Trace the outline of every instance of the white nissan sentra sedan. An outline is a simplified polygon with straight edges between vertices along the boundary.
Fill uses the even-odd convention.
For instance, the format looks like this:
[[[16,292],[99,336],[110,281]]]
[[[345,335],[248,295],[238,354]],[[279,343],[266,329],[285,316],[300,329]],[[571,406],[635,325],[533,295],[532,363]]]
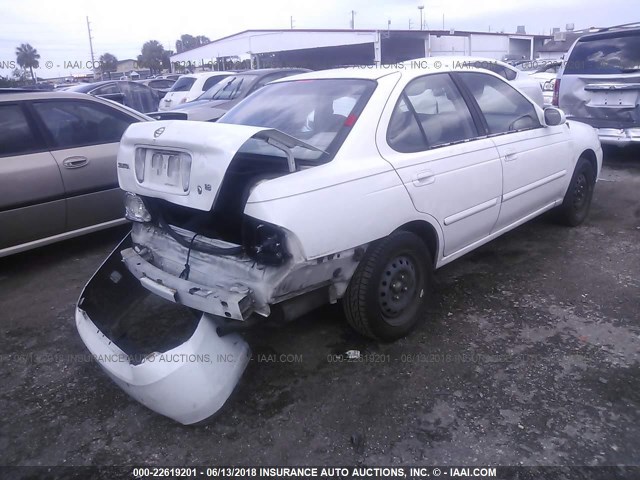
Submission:
[[[188,425],[208,418],[223,406],[247,364],[251,353],[240,332],[259,323],[291,320],[325,303],[342,301],[348,323],[361,334],[387,342],[404,336],[426,317],[432,271],[552,208],[566,225],[579,226],[588,214],[595,183],[601,168],[602,152],[595,130],[583,123],[569,123],[557,108],[543,110],[497,74],[476,69],[425,69],[349,68],[296,75],[267,85],[229,111],[218,123],[175,121],[131,124],[122,139],[117,162],[120,187],[126,191],[126,216],[133,221],[132,230],[84,288],[75,315],[82,340],[111,378],[132,396],[155,411]]]

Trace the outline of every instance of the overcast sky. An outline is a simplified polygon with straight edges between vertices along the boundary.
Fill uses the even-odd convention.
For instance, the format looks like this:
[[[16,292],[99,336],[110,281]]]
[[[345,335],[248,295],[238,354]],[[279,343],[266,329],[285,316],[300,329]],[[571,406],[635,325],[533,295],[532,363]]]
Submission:
[[[95,58],[108,51],[119,59],[136,58],[144,42],[155,38],[167,49],[175,50],[175,41],[181,34],[206,35],[212,40],[247,29],[290,28],[290,16],[294,17],[294,28],[349,28],[351,10],[355,11],[355,27],[366,29],[386,29],[390,19],[392,29],[407,29],[411,18],[412,28],[419,28],[419,5],[423,5],[428,28],[442,28],[443,14],[446,29],[515,32],[517,25],[525,25],[527,33],[548,34],[552,27],[563,27],[574,22],[576,29],[640,21],[640,3],[636,0],[428,0],[313,0],[227,0],[152,2],[129,0],[46,0],[0,0],[0,62],[15,61],[15,48],[22,43],[30,43],[41,54],[39,75],[43,78],[81,72],[75,69],[64,69],[64,62],[85,62],[90,59],[86,19],[88,14],[91,24]],[[9,75],[10,70],[0,68],[0,75]],[[45,67],[47,60],[54,64],[49,70]]]

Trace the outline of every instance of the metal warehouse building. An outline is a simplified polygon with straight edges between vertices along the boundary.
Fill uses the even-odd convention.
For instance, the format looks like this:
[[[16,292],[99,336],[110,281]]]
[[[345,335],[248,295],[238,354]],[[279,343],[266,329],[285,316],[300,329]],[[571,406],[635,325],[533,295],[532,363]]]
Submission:
[[[249,30],[215,40],[204,46],[172,56],[171,61],[184,65],[189,63],[199,65],[211,64],[228,57],[251,58],[257,67],[287,66],[307,67],[317,69],[348,65],[390,64],[412,59],[440,55],[471,55],[496,59],[513,58],[532,59],[550,36],[445,30],[291,30]]]

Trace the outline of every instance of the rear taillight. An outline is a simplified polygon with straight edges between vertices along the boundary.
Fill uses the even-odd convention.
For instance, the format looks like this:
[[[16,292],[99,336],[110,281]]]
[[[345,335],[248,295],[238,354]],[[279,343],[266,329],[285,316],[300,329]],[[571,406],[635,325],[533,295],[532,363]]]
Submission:
[[[137,181],[141,184],[144,180],[145,164],[145,149],[137,148],[135,154],[135,173]]]
[[[557,108],[559,105],[559,92],[561,80],[560,78],[557,78],[554,84],[554,87],[552,101],[552,105],[556,106]]]

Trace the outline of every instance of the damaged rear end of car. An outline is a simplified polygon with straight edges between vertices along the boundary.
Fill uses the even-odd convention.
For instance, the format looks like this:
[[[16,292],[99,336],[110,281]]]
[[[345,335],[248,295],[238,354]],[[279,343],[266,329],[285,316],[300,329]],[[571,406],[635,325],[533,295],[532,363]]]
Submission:
[[[616,28],[584,36],[578,39],[571,49],[561,75],[556,82],[557,98],[555,104],[560,106],[566,114],[568,119],[582,122],[596,128],[602,144],[622,146],[640,143],[640,28]]]
[[[238,332],[263,321],[280,322],[290,321],[328,302],[335,302],[344,292],[362,254],[361,247],[309,261],[294,231],[247,215],[244,211],[253,189],[261,183],[317,166],[319,162],[300,162],[293,154],[294,149],[323,154],[322,150],[275,129],[232,124],[174,121],[134,124],[122,138],[117,164],[120,187],[126,191],[126,215],[132,222],[132,230],[101,267],[82,292],[76,313],[76,323],[83,341],[112,379],[129,394],[150,408],[186,425],[202,421],[219,410],[235,387],[250,358],[250,349]]]

